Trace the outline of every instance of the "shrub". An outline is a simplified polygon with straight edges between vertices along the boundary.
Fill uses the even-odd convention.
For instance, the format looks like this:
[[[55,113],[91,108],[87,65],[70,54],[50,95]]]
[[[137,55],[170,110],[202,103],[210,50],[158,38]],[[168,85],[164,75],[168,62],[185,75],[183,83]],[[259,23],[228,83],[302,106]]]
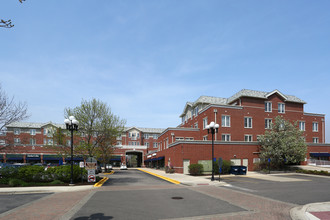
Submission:
[[[26,182],[43,182],[43,178],[42,178],[45,172],[44,171],[44,167],[40,166],[23,166],[18,169],[18,172],[17,177],[22,180]]]
[[[18,174],[18,167],[5,167],[1,168],[1,174],[2,178],[9,178],[16,177]]]
[[[54,180],[58,180],[62,181],[66,183],[69,183],[71,178],[71,167],[70,165],[66,166],[67,165],[64,165],[60,166],[48,168],[46,173],[50,176],[52,176]],[[81,168],[78,166],[80,165],[74,165],[73,168],[73,181],[76,182],[80,180],[81,180]],[[84,168],[83,170],[83,175],[84,177],[87,173],[87,172]]]
[[[231,161],[225,160],[224,159],[222,165],[221,170],[221,174],[228,174],[230,173]],[[217,159],[215,163],[214,161],[214,168],[215,172],[214,172],[217,176],[219,173],[219,164]]]
[[[192,175],[202,175],[203,171],[203,165],[201,164],[192,164],[188,166],[189,170],[189,173]]]
[[[12,187],[22,186],[26,186],[27,185],[25,181],[24,183],[24,181],[19,179],[16,179],[12,178],[14,179],[9,179],[8,185]]]

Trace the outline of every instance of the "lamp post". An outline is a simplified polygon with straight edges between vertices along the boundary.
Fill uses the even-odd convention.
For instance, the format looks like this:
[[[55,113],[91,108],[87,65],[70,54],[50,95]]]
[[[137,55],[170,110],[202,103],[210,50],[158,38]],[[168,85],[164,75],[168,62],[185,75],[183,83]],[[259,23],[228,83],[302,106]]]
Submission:
[[[209,134],[211,131],[212,137],[212,161],[211,159],[212,163],[212,174],[211,181],[214,181],[214,164],[213,160],[214,156],[214,134],[217,133],[218,133],[219,124],[215,124],[213,121],[208,125],[206,127],[208,131]]]
[[[79,122],[76,120],[74,116],[70,116],[69,119],[65,119],[64,122],[66,125],[66,129],[70,131],[71,131],[71,170],[70,185],[71,185],[75,184],[73,182],[73,133],[74,129],[76,131],[78,130],[78,126]]]

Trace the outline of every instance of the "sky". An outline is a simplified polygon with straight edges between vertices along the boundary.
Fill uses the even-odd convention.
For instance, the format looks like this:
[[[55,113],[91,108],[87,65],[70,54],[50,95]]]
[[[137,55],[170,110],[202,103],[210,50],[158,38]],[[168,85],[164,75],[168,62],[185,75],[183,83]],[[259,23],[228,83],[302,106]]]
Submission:
[[[4,91],[10,96],[14,96],[15,100],[28,103],[29,122],[49,122],[62,123],[64,119],[64,109],[79,106],[82,100],[98,99],[110,106],[114,114],[127,121],[126,126],[154,128],[176,127],[181,121],[179,117],[187,101],[195,101],[202,95],[228,98],[242,89],[249,89],[268,92],[278,89],[281,93],[295,96],[307,102],[304,112],[326,114],[326,141],[330,143],[330,85],[330,1],[326,0],[278,0],[274,1],[240,0],[233,1],[213,0],[132,0],[128,1],[110,0],[26,0],[22,4],[14,0],[2,0],[0,6],[0,19],[11,20],[15,26],[10,29],[0,27],[0,82]]]

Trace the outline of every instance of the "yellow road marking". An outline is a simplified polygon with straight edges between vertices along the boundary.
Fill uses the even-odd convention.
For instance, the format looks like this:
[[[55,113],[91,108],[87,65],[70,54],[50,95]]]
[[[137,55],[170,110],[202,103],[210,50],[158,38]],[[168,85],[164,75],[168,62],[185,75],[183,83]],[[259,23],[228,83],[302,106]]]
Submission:
[[[105,177],[104,178],[95,184],[94,183],[94,187],[100,187],[110,178]],[[110,175],[114,173],[114,171],[109,172],[111,173],[102,173],[105,174]]]
[[[149,174],[165,180],[172,183],[176,184],[180,184],[180,182],[176,180],[174,180],[170,178],[165,177],[151,172],[143,170],[144,169],[137,169],[143,172],[145,172]]]

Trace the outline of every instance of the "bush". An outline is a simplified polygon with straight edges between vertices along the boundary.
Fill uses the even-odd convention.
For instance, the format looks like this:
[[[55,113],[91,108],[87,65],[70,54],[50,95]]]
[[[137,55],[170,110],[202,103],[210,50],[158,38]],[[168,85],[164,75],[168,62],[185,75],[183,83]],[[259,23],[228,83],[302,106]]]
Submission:
[[[231,161],[225,160],[223,160],[223,163],[221,169],[221,174],[228,174],[230,173]],[[219,173],[219,164],[217,159],[216,162],[212,162],[214,163],[214,168],[215,172],[214,172],[217,176]]]
[[[64,165],[60,166],[48,168],[46,173],[50,176],[55,180],[59,180],[66,183],[69,183],[71,178],[71,167],[70,165],[66,166],[67,165]],[[73,181],[76,182],[80,180],[81,180],[81,168],[78,166],[80,165],[74,165],[73,168]],[[83,171],[83,176],[87,175],[87,172],[84,168]]]
[[[18,169],[20,168],[16,167],[5,167],[1,168],[1,177],[3,178],[7,178],[16,177],[18,174]]]
[[[190,175],[202,175],[203,171],[203,165],[201,164],[192,164],[188,166]]]
[[[45,181],[43,179],[44,173],[45,175],[44,167],[40,166],[23,166],[18,169],[18,173],[17,175],[18,179],[20,179],[26,182],[41,182]]]
[[[9,179],[8,185],[12,187],[25,186],[27,185],[25,181],[18,179]]]

